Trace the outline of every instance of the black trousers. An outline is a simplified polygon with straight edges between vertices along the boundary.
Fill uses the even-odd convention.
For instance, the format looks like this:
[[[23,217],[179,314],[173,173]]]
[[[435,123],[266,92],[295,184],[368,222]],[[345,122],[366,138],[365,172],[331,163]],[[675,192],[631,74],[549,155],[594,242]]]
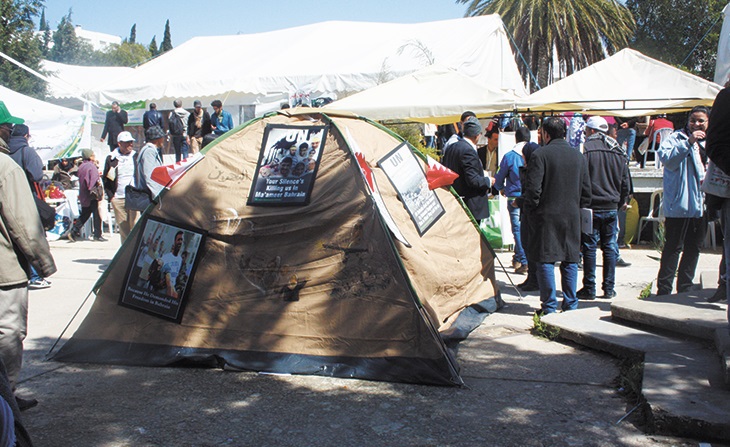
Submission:
[[[707,222],[705,218],[665,218],[665,240],[661,258],[660,267],[657,279],[657,291],[659,295],[672,293],[672,285],[676,272],[677,280],[677,292],[683,292],[688,291],[692,284],[701,248],[705,239],[707,228]]]
[[[175,152],[175,156],[176,162],[180,162],[182,159],[182,147],[185,140],[185,135],[172,135],[171,138],[173,147]]]
[[[82,207],[80,217],[76,221],[73,228],[74,233],[79,233],[81,227],[85,224],[89,217],[93,215],[93,219],[92,223],[93,227],[93,237],[98,238],[102,236],[101,227],[101,221],[98,204],[98,200],[91,199],[91,204],[87,207]]]

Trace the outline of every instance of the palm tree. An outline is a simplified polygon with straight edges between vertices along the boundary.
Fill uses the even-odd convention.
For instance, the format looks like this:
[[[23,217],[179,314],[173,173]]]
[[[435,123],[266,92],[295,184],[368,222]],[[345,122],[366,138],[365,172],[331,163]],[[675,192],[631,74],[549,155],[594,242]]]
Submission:
[[[617,0],[456,0],[457,3],[469,4],[466,15],[473,16],[492,14],[499,14],[513,37],[513,43],[521,53],[524,63],[519,66],[524,77],[536,72],[539,85],[543,86],[552,82],[554,76],[563,77],[601,60],[628,45],[629,39],[633,36],[635,22],[629,10]]]

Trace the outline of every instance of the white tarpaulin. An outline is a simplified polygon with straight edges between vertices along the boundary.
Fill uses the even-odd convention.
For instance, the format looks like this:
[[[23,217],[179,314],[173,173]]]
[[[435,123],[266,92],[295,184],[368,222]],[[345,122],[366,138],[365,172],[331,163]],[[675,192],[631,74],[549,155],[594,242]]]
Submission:
[[[374,87],[330,104],[325,108],[352,112],[376,120],[400,119],[438,124],[458,122],[463,111],[470,110],[481,116],[501,111],[512,111],[518,99],[514,95],[492,88],[454,70],[437,65],[433,65],[386,83]]]
[[[29,144],[35,148],[45,163],[50,159],[69,157],[79,153],[81,148],[90,148],[90,121],[85,112],[70,109],[45,102],[26,96],[4,87],[0,85],[0,100],[4,101],[10,111],[13,115],[24,119],[30,130],[31,138]]]
[[[727,4],[723,10],[723,23],[718,43],[714,82],[720,85],[724,85],[730,79],[730,21],[728,17],[730,14],[730,4]]]
[[[182,99],[185,107],[190,107],[195,98],[208,105],[212,99],[220,99],[228,105],[255,106],[255,116],[277,108],[281,102],[296,98],[340,97],[361,91],[435,63],[454,68],[460,73],[475,79],[485,85],[522,95],[526,94],[502,21],[497,15],[414,24],[365,23],[361,22],[326,22],[276,31],[254,34],[194,38],[153,60],[138,67],[124,79],[108,84],[92,93],[90,99],[100,104],[107,104],[114,100],[124,103],[142,100],[157,103],[159,109],[170,109],[174,99]]]
[[[97,89],[127,76],[134,72],[134,68],[124,67],[108,67],[76,66],[45,60],[42,63],[42,67],[51,81],[48,85],[48,96],[53,99],[57,104],[69,107],[81,107],[82,102],[77,98],[86,98],[88,91]]]
[[[622,116],[626,117],[675,112],[686,110],[697,105],[711,105],[721,86],[651,58],[631,49],[625,49],[604,60],[596,63],[534,93],[519,103],[519,109],[535,111],[592,111],[605,115]]]

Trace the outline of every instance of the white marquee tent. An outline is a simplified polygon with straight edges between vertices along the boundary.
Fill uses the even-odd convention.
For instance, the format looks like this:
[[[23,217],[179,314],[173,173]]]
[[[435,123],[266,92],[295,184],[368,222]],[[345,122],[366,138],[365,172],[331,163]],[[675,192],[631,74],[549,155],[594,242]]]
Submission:
[[[140,66],[122,79],[91,91],[87,97],[98,104],[107,104],[114,100],[124,103],[136,101],[156,102],[159,109],[170,109],[174,99],[182,99],[186,108],[197,98],[208,104],[214,99],[222,99],[227,106],[235,105],[243,108],[247,119],[278,108],[282,102],[304,98],[312,100],[319,97],[337,98],[361,91],[435,63],[454,68],[460,73],[492,87],[524,96],[526,91],[518,70],[503,24],[498,15],[413,24],[368,23],[358,22],[326,22],[276,31],[256,34],[194,38],[153,60]]]
[[[503,111],[512,111],[518,99],[516,96],[488,86],[454,70],[436,64],[417,71],[327,105],[328,109],[348,111],[376,120],[406,120],[442,124],[457,122],[464,110],[471,110],[481,116]]]
[[[518,106],[519,110],[542,111],[593,111],[603,115],[622,116],[626,117],[683,111],[698,105],[711,105],[721,86],[651,58],[631,49],[625,49],[604,60],[596,63],[540,90],[519,102]]]
[[[68,107],[81,108],[84,103],[78,98],[86,98],[89,91],[96,90],[108,84],[128,76],[135,71],[131,67],[106,67],[78,66],[43,60],[42,69],[47,72],[48,78],[52,81],[48,85],[48,96],[53,99],[54,103]]]
[[[87,113],[55,105],[26,96],[0,85],[0,100],[4,101],[10,111],[13,115],[24,119],[30,130],[31,137],[30,145],[35,148],[45,163],[50,159],[78,156],[81,148],[90,147],[90,120]]]
[[[730,3],[723,8],[723,22],[718,43],[714,82],[723,86],[730,79]]]

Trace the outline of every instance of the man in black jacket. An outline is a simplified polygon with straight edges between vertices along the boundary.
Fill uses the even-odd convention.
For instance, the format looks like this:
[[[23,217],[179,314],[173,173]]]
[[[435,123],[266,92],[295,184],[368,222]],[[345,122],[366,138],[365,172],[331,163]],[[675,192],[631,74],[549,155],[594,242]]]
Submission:
[[[602,286],[604,299],[615,297],[615,273],[618,250],[616,239],[618,228],[618,208],[626,208],[629,191],[629,176],[627,160],[624,152],[615,140],[607,135],[609,127],[605,119],[599,116],[593,116],[586,122],[585,131],[584,155],[587,161],[592,193],[590,208],[593,212],[592,233],[583,233],[581,251],[583,255],[583,288],[577,292],[578,299],[591,300],[595,299],[596,287],[596,253],[599,240],[603,256],[603,281]]]
[[[589,206],[591,198],[591,186],[585,158],[565,140],[566,122],[560,117],[548,117],[540,129],[542,141],[545,145],[533,153],[528,166],[523,194],[524,204],[530,216],[532,229],[527,246],[527,256],[530,263],[534,262],[538,265],[536,270],[540,291],[541,309],[536,312],[541,315],[557,311],[554,264],[560,262],[563,301],[560,308],[565,311],[577,309],[578,301],[576,296],[577,282],[577,268],[580,257],[581,227],[580,208]]]
[[[478,157],[476,144],[482,131],[479,121],[474,117],[470,117],[463,125],[463,138],[450,146],[441,163],[459,175],[452,186],[462,198],[476,220],[487,219],[489,215],[488,193],[493,183],[493,179],[485,176],[482,165]]]
[[[193,112],[189,115],[187,128],[191,143],[191,149],[193,153],[199,152],[203,146],[203,137],[211,133],[212,132],[210,115],[202,106],[201,101],[195,99]]]
[[[120,132],[124,131],[124,125],[128,123],[128,116],[125,110],[121,109],[118,102],[114,101],[112,104],[112,109],[107,112],[104,126],[100,140],[103,143],[108,136],[107,144],[112,152],[117,146],[117,137]]]
[[[143,114],[143,127],[145,131],[151,127],[156,126],[163,127],[164,123],[163,117],[161,113],[157,109],[156,103],[150,103],[149,108],[150,109]]]

